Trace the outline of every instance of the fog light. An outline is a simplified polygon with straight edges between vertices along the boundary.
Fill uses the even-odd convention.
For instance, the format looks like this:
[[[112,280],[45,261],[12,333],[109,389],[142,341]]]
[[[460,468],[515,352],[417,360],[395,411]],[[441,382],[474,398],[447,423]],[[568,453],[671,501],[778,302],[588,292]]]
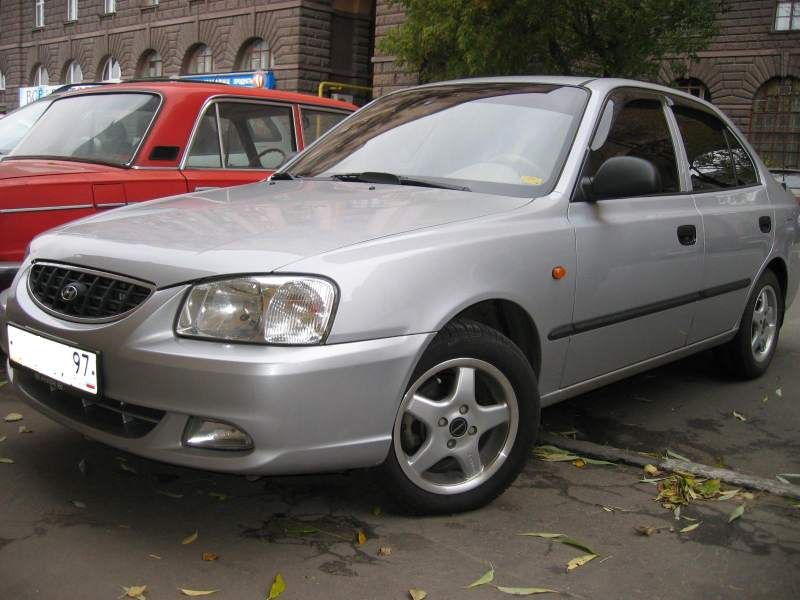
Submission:
[[[187,425],[184,435],[184,444],[192,447],[222,450],[248,450],[253,448],[252,438],[246,433],[230,424],[221,422],[201,419],[193,416]]]

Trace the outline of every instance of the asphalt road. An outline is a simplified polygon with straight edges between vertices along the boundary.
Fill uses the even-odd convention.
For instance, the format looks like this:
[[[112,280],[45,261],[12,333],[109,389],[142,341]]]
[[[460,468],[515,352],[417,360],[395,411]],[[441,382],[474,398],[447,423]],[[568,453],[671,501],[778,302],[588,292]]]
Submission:
[[[508,597],[491,586],[463,589],[494,564],[496,585],[553,588],[568,598],[695,598],[800,599],[800,511],[784,499],[761,494],[746,500],[744,516],[730,524],[727,517],[741,500],[694,502],[682,514],[702,522],[692,533],[671,532],[695,521],[678,521],[655,501],[655,485],[639,483],[640,470],[625,466],[576,466],[531,459],[517,483],[491,506],[469,514],[432,518],[411,518],[391,513],[377,477],[371,472],[248,481],[243,478],[182,469],[143,460],[88,441],[39,415],[1,388],[0,416],[16,410],[25,416],[21,423],[0,423],[0,456],[14,459],[14,464],[0,464],[0,599],[114,599],[122,593],[121,586],[148,585],[147,599],[182,598],[179,588],[219,591],[211,598],[263,600],[276,573],[287,582],[281,599],[403,599],[410,587],[426,590],[430,599]],[[576,431],[577,437],[641,451],[662,452],[668,448],[697,461],[768,477],[781,472],[800,473],[800,372],[800,304],[788,316],[774,364],[766,376],[754,382],[732,382],[721,375],[707,353],[577,398],[544,411],[544,421],[549,431]],[[566,562],[583,553],[565,544],[517,535],[524,532],[562,532],[584,543],[601,556],[569,573]],[[638,526],[663,528],[649,537],[635,533]],[[359,546],[355,531],[362,530],[368,539]],[[203,552],[218,554],[218,560],[203,561]],[[180,543],[194,531],[199,535],[191,544]],[[378,556],[379,547],[391,548],[390,556]],[[18,433],[22,423],[34,433]],[[748,420],[734,418],[734,409]]]

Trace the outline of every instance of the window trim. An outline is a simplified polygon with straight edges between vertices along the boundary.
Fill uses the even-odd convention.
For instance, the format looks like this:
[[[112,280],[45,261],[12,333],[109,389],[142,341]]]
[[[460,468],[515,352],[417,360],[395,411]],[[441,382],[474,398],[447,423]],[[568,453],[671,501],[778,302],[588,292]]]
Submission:
[[[219,102],[229,102],[260,105],[265,106],[273,106],[290,109],[294,152],[297,152],[299,140],[297,122],[294,116],[295,103],[276,101],[263,101],[259,99],[254,99],[223,95],[217,95],[208,97],[202,106],[197,115],[189,137],[178,165],[178,170],[185,171],[274,171],[273,169],[243,168],[226,167],[223,155],[223,145],[221,135],[219,108]],[[203,116],[213,103],[215,108],[220,149],[220,161],[221,167],[200,167],[186,166],[191,148],[193,144]]]
[[[724,135],[731,135],[744,150],[753,165],[757,181],[755,183],[708,190],[694,190],[692,185],[687,193],[698,195],[745,189],[764,185],[760,168],[749,145],[740,136],[735,133],[731,123],[720,113],[695,101],[682,97],[672,97],[674,105],[678,105],[702,112],[717,119],[723,126]],[[673,112],[669,110],[670,118],[674,119],[683,155],[683,167],[690,183],[691,184],[691,177],[689,161],[685,153],[685,144]],[[726,143],[733,168],[735,177],[735,166],[729,143],[726,136]]]
[[[689,172],[684,150],[676,143],[680,141],[682,146],[682,138],[676,138],[673,128],[671,111],[672,97],[668,94],[661,91],[645,87],[629,86],[619,86],[608,91],[602,101],[601,108],[598,112],[589,137],[572,191],[569,202],[590,202],[582,197],[581,184],[583,177],[583,173],[592,150],[591,146],[602,122],[602,118],[612,97],[619,92],[634,94],[637,99],[656,100],[662,105],[662,110],[672,142],[675,155],[679,187],[678,191],[617,198],[604,198],[601,202],[620,200],[635,200],[641,198],[652,198],[680,196],[693,193],[687,188],[682,166]]]

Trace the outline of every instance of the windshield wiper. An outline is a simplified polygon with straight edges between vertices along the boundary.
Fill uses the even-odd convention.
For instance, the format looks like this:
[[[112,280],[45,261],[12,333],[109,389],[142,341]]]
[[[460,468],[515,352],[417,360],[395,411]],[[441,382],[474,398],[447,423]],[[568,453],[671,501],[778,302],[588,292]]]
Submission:
[[[341,181],[350,181],[368,183],[398,185],[407,185],[436,188],[463,191],[472,191],[467,187],[458,185],[442,183],[422,178],[406,176],[383,172],[364,172],[360,173],[353,173],[333,174],[332,177]]]

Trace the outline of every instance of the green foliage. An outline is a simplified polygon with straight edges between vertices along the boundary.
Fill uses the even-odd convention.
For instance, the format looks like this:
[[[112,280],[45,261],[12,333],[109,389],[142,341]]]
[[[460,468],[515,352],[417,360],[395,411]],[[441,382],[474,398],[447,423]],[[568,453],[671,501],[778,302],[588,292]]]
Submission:
[[[423,82],[467,76],[526,74],[554,74],[654,78],[665,58],[692,56],[707,45],[717,31],[716,16],[722,0],[394,0],[405,7],[407,19],[402,26],[392,29],[380,45],[382,50],[397,57],[401,65],[410,70],[418,71]]]

